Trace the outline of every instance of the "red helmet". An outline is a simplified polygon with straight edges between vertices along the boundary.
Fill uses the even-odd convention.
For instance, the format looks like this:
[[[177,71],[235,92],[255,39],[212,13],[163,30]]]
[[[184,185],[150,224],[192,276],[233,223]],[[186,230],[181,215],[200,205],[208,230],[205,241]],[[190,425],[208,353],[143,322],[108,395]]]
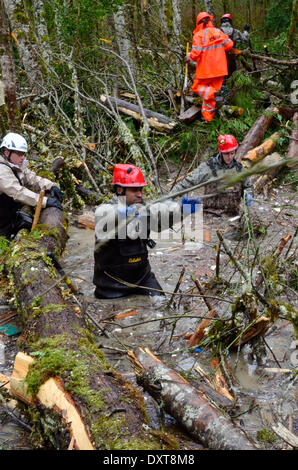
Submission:
[[[144,176],[140,169],[134,165],[128,164],[117,164],[114,168],[112,184],[117,185],[124,187],[142,187],[148,185],[145,181]]]
[[[231,14],[225,14],[221,17],[221,21],[225,18],[229,20],[231,23],[232,21]]]
[[[214,17],[206,12],[200,12],[197,17],[197,24],[199,24],[204,18],[209,17],[211,21],[213,18]]]
[[[218,143],[219,151],[224,153],[231,152],[237,149],[238,145],[238,144],[234,136],[232,135],[219,135],[218,139]]]

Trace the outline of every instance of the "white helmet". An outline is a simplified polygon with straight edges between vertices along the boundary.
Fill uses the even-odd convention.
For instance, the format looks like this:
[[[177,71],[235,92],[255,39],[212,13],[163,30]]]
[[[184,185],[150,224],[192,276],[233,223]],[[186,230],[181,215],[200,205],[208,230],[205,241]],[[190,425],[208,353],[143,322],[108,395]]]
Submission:
[[[15,133],[9,132],[3,139],[1,143],[0,148],[4,147],[10,150],[12,150],[26,152],[28,151],[28,148],[26,140],[20,135]]]

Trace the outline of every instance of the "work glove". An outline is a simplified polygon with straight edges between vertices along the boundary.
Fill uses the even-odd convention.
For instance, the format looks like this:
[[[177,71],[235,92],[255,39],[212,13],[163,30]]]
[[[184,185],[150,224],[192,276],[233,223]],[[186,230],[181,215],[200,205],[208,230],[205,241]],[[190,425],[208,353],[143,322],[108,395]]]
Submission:
[[[253,202],[253,197],[250,193],[246,193],[244,197],[244,202],[246,206],[250,206],[252,205],[254,201]]]
[[[246,32],[250,31],[250,25],[249,24],[245,24],[244,27],[244,31],[248,31]]]
[[[188,199],[186,196],[184,196],[181,201],[181,208],[184,214],[191,214],[196,212],[201,206],[201,202],[202,202],[200,198],[192,197]]]
[[[50,191],[50,196],[53,198],[57,198],[62,204],[63,199],[63,195],[61,191],[57,186],[53,186]]]
[[[51,197],[47,199],[46,208],[50,207],[54,207],[62,211],[63,211],[63,208],[61,204],[56,198],[51,198]]]

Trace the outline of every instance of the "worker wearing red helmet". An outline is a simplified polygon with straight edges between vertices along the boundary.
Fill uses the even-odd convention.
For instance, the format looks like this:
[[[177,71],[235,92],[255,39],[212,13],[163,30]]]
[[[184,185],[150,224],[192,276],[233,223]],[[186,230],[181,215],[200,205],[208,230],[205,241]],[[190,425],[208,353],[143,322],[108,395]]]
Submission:
[[[233,27],[231,14],[227,13],[221,17],[221,30],[233,41],[234,45],[233,47],[236,48],[237,46],[237,42],[249,42],[250,39],[249,34],[250,27],[247,23],[244,27],[244,31],[243,33]],[[237,69],[237,65],[236,58],[235,54],[227,52],[228,74],[229,78],[236,69]]]
[[[189,191],[194,186],[212,179],[220,177],[226,174],[231,174],[241,172],[243,168],[241,163],[236,160],[236,151],[238,147],[237,141],[233,135],[219,135],[218,140],[218,152],[207,161],[202,163],[189,175],[172,189],[172,192],[175,193],[189,188]],[[253,196],[252,185],[249,179],[245,179],[232,187],[228,188],[221,192],[218,191],[218,182],[214,182],[206,185],[204,190],[205,194],[215,194],[214,196],[204,199],[203,204],[203,210],[215,212],[218,214],[225,213],[229,215],[238,215],[240,210],[241,202],[241,198],[245,195],[245,201],[251,205]]]
[[[219,29],[214,27],[212,21],[213,17],[205,12],[201,12],[197,17],[196,27],[193,33],[193,40],[191,52],[188,55],[187,59],[197,63],[195,77],[191,90],[202,98],[203,102],[202,107],[202,117],[207,122],[211,121],[214,117],[216,104],[215,97],[216,93],[221,89],[224,78],[228,74],[227,61],[225,51],[230,50],[233,46],[233,41]]]
[[[96,286],[95,293],[96,298],[119,298],[134,294],[149,295],[153,297],[163,295],[161,287],[151,269],[148,258],[148,246],[153,249],[155,242],[150,237],[150,222],[151,212],[149,216],[143,201],[143,188],[147,185],[142,172],[138,167],[130,164],[117,164],[114,169],[112,183],[115,193],[111,201],[98,207],[95,213],[95,234],[96,238],[95,251],[95,261],[93,282]],[[169,201],[168,206],[170,212],[170,206],[177,211],[178,204],[173,201]]]

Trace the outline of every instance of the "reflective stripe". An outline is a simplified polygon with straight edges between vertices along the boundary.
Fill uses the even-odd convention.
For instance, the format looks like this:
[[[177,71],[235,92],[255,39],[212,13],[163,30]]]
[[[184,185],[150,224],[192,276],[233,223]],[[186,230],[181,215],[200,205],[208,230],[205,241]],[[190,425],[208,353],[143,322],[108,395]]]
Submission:
[[[225,46],[222,44],[218,44],[220,45],[208,46],[203,46],[202,48],[200,47],[194,47],[192,48],[201,52],[207,50],[209,50],[218,48],[222,48]]]
[[[206,28],[205,33],[203,40],[203,44],[202,42],[203,46],[204,46],[207,34],[209,28]]]
[[[210,89],[210,88],[209,86],[206,90],[204,99],[206,100],[208,96],[208,93]]]

